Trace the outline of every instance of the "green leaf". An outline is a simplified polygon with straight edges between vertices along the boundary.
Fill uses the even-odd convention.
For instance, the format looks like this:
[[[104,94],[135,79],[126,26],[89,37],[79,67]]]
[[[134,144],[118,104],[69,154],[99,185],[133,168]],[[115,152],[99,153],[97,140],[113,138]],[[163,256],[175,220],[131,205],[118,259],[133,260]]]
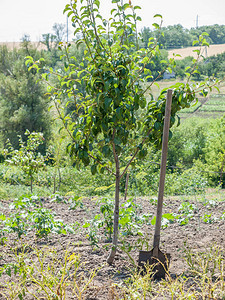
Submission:
[[[100,1],[99,0],[95,0],[94,3],[99,9],[100,6]]]
[[[159,24],[155,23],[154,23],[151,25],[157,29],[161,28],[160,27]]]
[[[162,18],[162,15],[158,14],[156,14],[155,13],[154,18],[158,17]]]
[[[192,46],[194,46],[200,43],[198,42],[200,41],[196,40],[194,42],[193,40]]]
[[[128,8],[130,8],[130,4],[129,3],[125,3],[123,6],[123,9],[126,10]]]
[[[151,219],[151,224],[154,225],[156,224],[156,217],[153,217],[152,221]]]
[[[89,228],[90,226],[90,222],[89,224],[88,222],[84,224],[83,227],[84,228]]]
[[[96,165],[92,165],[91,167],[91,171],[92,175],[95,175],[97,172],[97,166]]]
[[[162,126],[160,122],[155,122],[154,124],[154,128],[158,131],[161,127]]]
[[[172,214],[170,213],[166,213],[162,215],[162,218],[164,218],[168,220],[174,220],[175,218],[176,217]]]
[[[196,52],[199,56],[200,54],[200,50],[198,49],[194,49],[196,50],[192,50],[192,52]]]
[[[130,222],[130,218],[128,216],[124,216],[126,217],[122,217],[119,221],[119,224],[123,226],[124,226]]]
[[[145,98],[142,98],[139,103],[140,103],[140,106],[143,110],[145,108],[147,103]]]

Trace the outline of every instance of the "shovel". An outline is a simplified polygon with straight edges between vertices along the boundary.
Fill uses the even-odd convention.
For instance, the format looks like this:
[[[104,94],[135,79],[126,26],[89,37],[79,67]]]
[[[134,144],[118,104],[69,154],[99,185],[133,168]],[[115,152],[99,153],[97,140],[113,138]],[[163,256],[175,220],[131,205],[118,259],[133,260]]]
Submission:
[[[138,265],[141,270],[142,274],[146,272],[146,265],[154,265],[153,269],[154,273],[154,279],[158,279],[165,278],[165,274],[167,273],[169,265],[170,259],[170,254],[161,252],[159,248],[160,240],[160,236],[162,213],[163,199],[165,182],[166,166],[167,158],[168,142],[170,122],[171,109],[172,99],[172,89],[168,89],[167,95],[164,124],[163,132],[162,151],[161,159],[160,176],[158,196],[157,209],[155,228],[154,236],[153,249],[150,251],[139,251],[139,258]]]

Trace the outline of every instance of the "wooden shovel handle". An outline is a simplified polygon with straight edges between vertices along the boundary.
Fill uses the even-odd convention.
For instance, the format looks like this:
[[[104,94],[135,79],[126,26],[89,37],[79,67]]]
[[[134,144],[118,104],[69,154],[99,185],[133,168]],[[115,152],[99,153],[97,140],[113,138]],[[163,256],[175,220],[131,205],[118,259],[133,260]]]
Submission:
[[[154,249],[155,247],[159,248],[160,238],[161,221],[162,217],[162,213],[163,199],[165,182],[166,168],[167,159],[168,143],[169,134],[170,122],[171,109],[172,99],[172,89],[168,89],[167,94],[166,106],[165,111],[165,115],[163,133],[162,150],[161,161],[160,174],[159,189],[158,194],[157,211],[155,229],[153,247]]]

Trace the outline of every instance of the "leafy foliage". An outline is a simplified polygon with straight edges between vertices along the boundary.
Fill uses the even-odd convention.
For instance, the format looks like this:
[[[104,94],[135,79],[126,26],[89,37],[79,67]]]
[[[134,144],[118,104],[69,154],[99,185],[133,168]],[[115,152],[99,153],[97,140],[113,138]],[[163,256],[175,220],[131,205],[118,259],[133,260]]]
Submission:
[[[32,55],[37,59],[41,54],[41,53],[32,48],[28,41],[23,41],[21,49],[17,50],[9,51],[6,46],[0,46],[0,117],[1,121],[0,125],[1,135],[1,142],[4,148],[7,139],[9,138],[14,148],[18,148],[18,142],[17,135],[21,135],[23,139],[26,137],[25,132],[28,128],[29,131],[41,131],[45,137],[45,144],[44,142],[42,152],[44,150],[46,143],[50,137],[50,121],[51,119],[48,112],[48,103],[47,99],[44,95],[45,91],[43,84],[35,82],[38,78],[36,72],[28,72],[28,69],[25,64],[24,57],[28,55]]]
[[[119,215],[119,196],[120,180],[136,157],[143,159],[147,153],[146,145],[153,144],[156,148],[160,148],[162,141],[162,137],[166,98],[166,90],[162,90],[157,100],[152,96],[147,104],[146,95],[156,80],[147,65],[157,58],[159,51],[158,39],[150,38],[147,49],[139,47],[137,31],[137,23],[140,19],[136,12],[141,7],[119,1],[111,1],[116,6],[111,11],[109,22],[102,17],[99,10],[100,0],[88,0],[78,2],[74,1],[67,5],[65,10],[76,28],[73,34],[77,37],[76,46],[85,45],[83,62],[78,64],[75,57],[70,55],[70,44],[65,46],[61,59],[64,63],[64,74],[57,72],[51,68],[47,72],[43,65],[43,59],[35,62],[33,58],[29,56],[26,62],[30,70],[36,69],[45,81],[49,81],[49,75],[53,75],[58,81],[58,85],[48,85],[49,96],[54,102],[58,113],[71,139],[68,149],[79,168],[81,162],[86,166],[91,165],[92,175],[98,171],[102,173],[106,170],[115,176],[115,196],[113,242],[112,250],[107,262],[112,263],[114,258],[118,239]],[[198,58],[192,62],[194,66],[186,69],[187,82],[174,85],[170,127],[174,124],[177,111],[189,106],[196,96],[196,89],[206,95],[208,91],[204,86],[211,88],[211,83],[201,83],[197,86],[190,83],[191,78],[197,73],[197,65],[200,55],[200,50],[196,50]],[[66,116],[62,101],[66,96],[68,100],[66,106],[73,101],[74,109]],[[196,42],[204,46],[208,45],[203,33]],[[160,24],[153,24],[160,36],[161,32]],[[151,83],[145,88],[143,82],[150,79]],[[173,58],[165,68],[171,70]],[[130,156],[130,160],[126,162],[125,157]],[[77,87],[85,87],[84,91]],[[165,61],[159,63],[164,65]],[[63,44],[59,46],[63,49]]]
[[[140,36],[142,40],[143,46],[147,48],[147,45],[149,38],[154,37],[159,37],[159,39],[159,42],[162,48],[169,49],[183,48],[184,47],[192,46],[193,41],[197,40],[199,36],[206,32],[208,34],[207,38],[207,42],[211,44],[225,44],[225,26],[216,24],[207,26],[200,26],[197,28],[193,28],[189,29],[185,28],[180,24],[170,25],[166,27],[162,27],[164,34],[160,38],[158,34],[154,27],[153,30],[148,27],[144,27],[141,32]]]
[[[40,169],[45,168],[45,159],[38,150],[38,148],[43,141],[44,141],[43,134],[34,132],[30,133],[28,129],[25,133],[28,137],[26,145],[21,136],[19,138],[19,146],[20,146],[19,150],[14,149],[11,144],[9,140],[8,143],[8,149],[5,149],[4,154],[5,152],[6,157],[8,156],[11,158],[6,159],[6,162],[13,165],[20,166],[26,176],[30,177],[30,182],[31,192],[32,194],[32,187],[34,174],[38,172]]]

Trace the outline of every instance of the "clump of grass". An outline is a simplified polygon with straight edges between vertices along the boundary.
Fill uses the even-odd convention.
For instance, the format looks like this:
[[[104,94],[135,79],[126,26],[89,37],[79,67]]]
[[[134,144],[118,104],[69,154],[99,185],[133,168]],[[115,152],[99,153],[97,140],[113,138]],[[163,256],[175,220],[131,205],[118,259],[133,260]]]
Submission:
[[[147,267],[145,275],[143,277],[136,269],[133,273],[130,278],[123,283],[116,286],[120,288],[120,293],[124,297],[119,299],[129,300],[132,299],[138,300],[151,299],[172,299],[176,300],[199,299],[214,299],[221,300],[225,299],[225,267],[224,254],[221,248],[216,245],[212,245],[203,251],[197,252],[192,249],[186,243],[183,252],[184,250],[184,259],[187,264],[187,268],[184,273],[178,275],[172,274],[167,270],[167,275],[165,280],[157,281],[153,281],[154,276],[153,267],[151,266]]]
[[[89,289],[98,291],[99,289],[92,284],[93,280],[97,273],[97,269],[85,271],[85,262],[81,262],[80,255],[73,252],[68,248],[64,250],[64,256],[60,257],[58,252],[56,249],[49,247],[45,247],[41,249],[36,248],[26,251],[27,247],[24,245],[21,251],[16,251],[12,254],[13,264],[11,263],[4,266],[1,271],[1,275],[4,274],[7,278],[2,286],[1,293],[8,299],[26,299],[26,295],[31,295],[35,299],[55,299],[59,300],[71,298],[81,300],[86,299]]]
[[[98,293],[104,291],[93,283],[98,273],[98,269],[90,270],[82,260],[79,254],[73,252],[70,246],[63,250],[63,255],[54,248],[47,246],[41,249],[36,248],[32,249],[24,244],[20,249],[16,249],[10,254],[12,262],[4,265],[0,271],[0,275],[4,277],[4,282],[1,286],[1,293],[7,299],[25,299],[29,295],[36,299],[55,299],[59,300],[66,299],[77,299],[82,300],[87,299],[91,295],[92,299],[98,299]],[[182,274],[171,274],[170,270],[167,271],[166,278],[162,280],[154,280],[154,275],[153,266],[146,266],[146,271],[144,275],[141,275],[139,270],[133,266],[133,270],[130,270],[128,277],[119,283],[113,282],[112,278],[104,287],[105,299],[126,300],[170,299],[179,300],[205,299],[225,300],[225,267],[224,252],[218,245],[211,245],[203,251],[195,251],[186,243],[183,249],[183,258],[186,262],[187,267]],[[104,265],[100,268],[104,269]]]

